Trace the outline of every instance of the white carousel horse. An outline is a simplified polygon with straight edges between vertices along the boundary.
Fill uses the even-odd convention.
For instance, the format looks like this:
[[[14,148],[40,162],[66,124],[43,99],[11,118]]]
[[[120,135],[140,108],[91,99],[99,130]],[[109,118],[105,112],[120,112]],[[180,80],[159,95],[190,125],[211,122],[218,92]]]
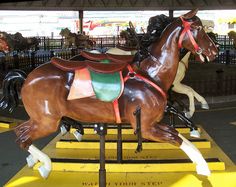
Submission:
[[[201,108],[205,109],[209,109],[209,107],[207,101],[200,95],[190,87],[181,83],[185,75],[187,68],[188,70],[188,66],[189,58],[191,53],[189,51],[181,60],[178,66],[177,74],[173,83],[173,88],[171,89],[177,93],[184,94],[185,94],[188,96],[189,100],[189,111],[185,112],[185,116],[189,118],[191,118],[193,115],[195,111],[195,108],[194,99],[195,97],[197,101],[201,103]]]
[[[121,49],[114,47],[116,48],[111,48],[106,51],[106,53],[117,55],[134,55],[137,51],[138,50],[126,51]]]

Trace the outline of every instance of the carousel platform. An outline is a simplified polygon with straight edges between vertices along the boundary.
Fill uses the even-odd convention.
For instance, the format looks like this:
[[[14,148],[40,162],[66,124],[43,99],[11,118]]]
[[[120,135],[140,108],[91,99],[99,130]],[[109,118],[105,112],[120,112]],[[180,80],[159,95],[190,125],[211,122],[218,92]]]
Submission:
[[[124,133],[122,134],[123,144],[123,158],[122,163],[116,163],[117,153],[116,147],[117,130],[113,129],[109,129],[106,138],[106,158],[107,186],[114,187],[127,187],[134,186],[139,187],[143,186],[154,187],[219,187],[225,186],[230,187],[236,186],[236,167],[233,163],[217,145],[205,131],[204,129],[200,128],[201,132],[201,139],[194,139],[189,137],[189,130],[185,128],[180,128],[179,130],[184,136],[192,141],[200,150],[207,162],[212,173],[209,177],[198,175],[195,170],[195,166],[180,149],[167,144],[152,142],[143,142],[143,151],[140,153],[135,153],[135,149],[137,145],[134,141],[136,137],[131,129],[123,129]],[[94,134],[92,129],[85,129],[85,134],[82,142],[77,142],[70,132],[64,136],[58,135],[42,150],[49,155],[52,161],[52,171],[47,179],[42,179],[37,170],[39,163],[33,169],[26,166],[21,169],[4,187],[31,187],[35,186],[66,187],[84,187],[91,186],[95,187],[99,186],[98,176],[99,166],[99,144],[98,142],[99,136]]]
[[[0,117],[0,133],[1,133],[11,130],[15,127],[17,123],[23,121],[21,120],[17,120],[12,118]]]

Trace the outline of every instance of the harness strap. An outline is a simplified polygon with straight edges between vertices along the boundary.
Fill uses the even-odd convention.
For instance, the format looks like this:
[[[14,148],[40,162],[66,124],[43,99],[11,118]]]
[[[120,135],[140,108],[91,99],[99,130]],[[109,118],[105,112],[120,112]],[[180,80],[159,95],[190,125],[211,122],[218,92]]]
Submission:
[[[192,22],[185,21],[182,16],[180,18],[183,24],[184,29],[183,30],[179,38],[178,45],[179,48],[182,48],[182,42],[185,35],[187,33],[192,44],[193,44],[194,48],[197,53],[201,53],[202,50],[198,45],[193,37],[193,36],[190,30]]]
[[[118,99],[115,99],[113,102],[113,106],[115,114],[116,122],[117,123],[121,123],[121,119],[119,109]]]
[[[130,65],[127,66],[127,67],[129,71],[125,78],[122,80],[124,80],[124,84],[128,79],[134,79],[132,78],[136,77],[142,80],[146,83],[150,84],[152,86],[160,93],[161,93],[162,97],[166,100],[167,100],[167,97],[165,92],[157,85],[148,79],[141,75],[136,73]],[[113,101],[113,106],[115,114],[116,119],[116,123],[121,123],[121,121],[119,109],[118,99],[117,99]]]

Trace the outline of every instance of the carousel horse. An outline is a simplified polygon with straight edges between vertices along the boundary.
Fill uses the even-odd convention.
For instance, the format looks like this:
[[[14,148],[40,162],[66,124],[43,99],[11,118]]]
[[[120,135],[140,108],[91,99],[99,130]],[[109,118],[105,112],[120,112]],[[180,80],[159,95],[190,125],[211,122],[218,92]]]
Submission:
[[[7,42],[9,46],[9,50],[12,51],[16,51],[18,52],[23,51],[27,51],[31,49],[36,50],[37,50],[39,45],[40,41],[38,38],[34,37],[27,38],[22,36],[22,34],[18,32],[14,34],[9,34],[5,32],[0,32],[0,38],[4,38]]]
[[[228,33],[229,39],[233,40],[233,44],[235,49],[236,49],[236,32],[235,31],[231,31]]]
[[[137,35],[134,27],[131,21],[129,21],[129,28],[128,26],[126,30],[122,30],[120,33],[120,37],[124,39],[125,39],[125,43],[124,46],[127,47],[135,48],[139,48],[139,39]]]
[[[201,103],[201,107],[204,109],[209,109],[209,107],[205,99],[194,90],[190,87],[181,83],[181,82],[185,76],[185,73],[188,68],[188,64],[190,55],[192,53],[185,51],[187,50],[182,50],[181,53],[180,64],[179,62],[177,73],[175,79],[171,88],[174,92],[187,95],[189,99],[189,107],[188,111],[183,111],[185,112],[184,113],[187,118],[191,118],[194,114],[195,110],[194,98]],[[162,32],[159,28],[164,28],[172,22],[173,22],[175,18],[170,18],[162,14],[163,15],[158,15],[150,18],[149,20],[149,24],[147,28],[147,32],[143,37],[141,41],[141,49],[140,53],[145,57],[149,55],[147,49],[153,42],[159,38]],[[216,34],[212,32],[206,34],[208,34],[208,35],[211,39],[216,45],[218,48],[219,44],[216,38]],[[201,60],[199,61],[205,61],[203,57],[200,56]],[[184,109],[185,110],[185,106]]]
[[[94,42],[88,38],[90,37],[88,36],[83,34],[79,34],[73,33],[67,28],[65,28],[61,30],[60,35],[65,38],[65,47],[69,48],[73,46],[76,46],[78,48],[87,48],[89,49],[93,47],[94,46]]]
[[[201,104],[201,108],[205,109],[209,109],[209,107],[207,101],[193,89],[189,86],[186,85],[180,82],[184,79],[186,70],[188,69],[188,65],[189,59],[191,52],[187,52],[187,53],[180,61],[178,65],[178,69],[174,80],[172,89],[174,92],[187,95],[189,99],[189,111],[185,112],[185,116],[190,119],[193,115],[195,111],[194,97],[195,98],[196,98],[198,102],[202,103]]]
[[[30,119],[16,127],[15,131],[20,147],[26,149],[30,154],[27,158],[27,165],[32,166],[39,161],[43,164],[39,168],[40,175],[46,178],[51,170],[51,159],[31,143],[35,140],[46,136],[58,130],[61,118],[65,116],[78,121],[93,123],[129,123],[136,131],[136,117],[133,113],[140,107],[142,112],[140,120],[142,137],[149,140],[163,142],[167,142],[178,147],[185,152],[188,156],[196,165],[197,174],[210,175],[210,171],[206,162],[197,148],[172,127],[162,122],[163,115],[166,107],[167,99],[166,93],[172,84],[174,80],[177,70],[179,61],[179,48],[185,48],[193,53],[206,56],[211,61],[215,59],[217,52],[215,45],[202,28],[202,24],[199,18],[196,16],[197,10],[192,10],[174,21],[164,30],[159,40],[151,45],[149,57],[140,62],[137,70],[135,64],[130,64],[134,57],[105,54],[91,54],[84,52],[80,54],[91,60],[77,61],[75,57],[68,61],[53,57],[51,61],[42,65],[31,72],[25,80],[21,92],[22,101]],[[113,76],[120,77],[120,81],[124,83],[114,86],[108,77],[109,84],[102,84],[102,89],[104,85],[109,89],[118,91],[110,97],[106,92],[98,93],[96,89],[92,90],[88,86],[87,94],[92,96],[78,99],[67,100],[72,82],[74,83],[73,79],[77,71],[85,71],[82,75],[94,78],[102,76]],[[11,107],[10,103],[16,103],[17,95],[15,95],[14,86],[17,82],[16,80],[24,80],[24,77],[20,76],[18,72],[15,74],[13,70],[4,79],[7,89],[4,89],[2,98],[0,105],[5,108]],[[92,82],[93,86],[98,87],[101,82],[101,78],[98,82]],[[99,60],[107,60],[102,63]]]

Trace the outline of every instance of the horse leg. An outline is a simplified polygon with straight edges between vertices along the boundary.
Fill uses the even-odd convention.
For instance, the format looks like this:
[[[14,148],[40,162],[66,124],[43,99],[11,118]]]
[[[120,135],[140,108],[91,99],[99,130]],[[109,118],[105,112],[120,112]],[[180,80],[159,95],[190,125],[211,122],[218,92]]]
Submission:
[[[192,91],[193,94],[197,101],[201,103],[201,108],[203,109],[207,109],[208,111],[209,107],[209,106],[207,102],[204,97],[203,97],[200,95],[194,90],[190,87],[189,87]]]
[[[56,119],[51,119],[46,117],[42,117],[38,122],[35,120],[31,119],[19,125],[15,128],[15,132],[17,137],[16,142],[20,144],[20,147],[26,149],[30,154],[26,159],[29,167],[33,167],[39,160],[42,164],[38,169],[40,173],[40,174],[43,178],[47,178],[51,170],[51,161],[49,157],[32,144],[33,141],[40,138],[48,135],[56,131],[58,127],[60,118]]]
[[[148,127],[144,125],[142,125],[142,134],[143,138],[148,139],[154,141],[166,142],[179,147],[182,151],[184,151],[193,163],[196,163],[196,169],[198,174],[200,174],[208,176],[210,175],[210,171],[207,164],[199,150],[189,141],[185,138],[177,131],[172,127],[168,125],[164,124],[156,123],[151,126]]]
[[[185,112],[185,116],[188,118],[191,118],[193,115],[195,111],[194,99],[194,95],[192,91],[193,90],[188,88],[191,88],[181,83],[177,83],[177,85],[176,83],[172,89],[174,91],[178,93],[187,95],[189,99],[189,110],[186,114]]]
[[[63,117],[61,120],[61,126],[60,128],[62,136],[63,136],[69,132],[71,128],[75,128],[75,131],[74,129],[73,134],[78,141],[81,141],[84,133],[83,125],[77,121],[67,117]]]

